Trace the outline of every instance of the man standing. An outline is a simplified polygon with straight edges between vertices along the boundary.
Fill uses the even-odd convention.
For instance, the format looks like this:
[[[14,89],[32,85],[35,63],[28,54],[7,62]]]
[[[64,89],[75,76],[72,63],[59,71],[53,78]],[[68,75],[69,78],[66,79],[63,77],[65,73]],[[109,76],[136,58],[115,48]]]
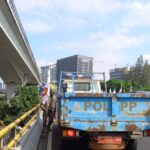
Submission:
[[[46,124],[48,111],[49,101],[48,91],[48,87],[44,82],[41,87],[40,85],[39,94],[40,92],[41,102],[41,107],[43,111],[43,125],[45,128]]]
[[[50,85],[50,92],[49,90],[50,94],[50,102],[48,112],[48,119],[49,117],[47,128],[49,130],[51,125],[53,122],[53,120],[56,116],[57,109],[56,111],[57,107],[57,87],[54,85]]]

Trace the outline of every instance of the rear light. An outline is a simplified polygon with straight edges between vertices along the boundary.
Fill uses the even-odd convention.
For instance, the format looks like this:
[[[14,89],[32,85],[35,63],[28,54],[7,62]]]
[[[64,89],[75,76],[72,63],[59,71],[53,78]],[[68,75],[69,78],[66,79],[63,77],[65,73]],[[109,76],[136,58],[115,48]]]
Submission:
[[[76,135],[76,130],[68,130],[68,137],[75,137]]]
[[[62,136],[65,137],[78,137],[79,135],[79,130],[68,129],[64,129],[62,132]]]
[[[150,136],[150,128],[149,130],[145,130],[144,132],[144,136]]]
[[[65,137],[67,137],[68,133],[67,134],[67,130],[63,130],[62,132],[62,136]]]

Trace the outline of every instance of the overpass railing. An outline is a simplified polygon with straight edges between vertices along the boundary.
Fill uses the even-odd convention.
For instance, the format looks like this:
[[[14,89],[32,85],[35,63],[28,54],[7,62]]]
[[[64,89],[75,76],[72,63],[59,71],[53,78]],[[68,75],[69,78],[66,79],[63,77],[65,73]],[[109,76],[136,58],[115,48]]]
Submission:
[[[39,104],[33,108],[21,116],[21,117],[17,119],[13,122],[0,130],[0,150],[9,150],[18,143],[19,140],[27,130],[30,126],[35,120],[37,117],[39,113],[40,104]],[[24,126],[19,128],[19,130],[16,128],[20,126],[18,125],[23,122],[23,120],[25,125]]]

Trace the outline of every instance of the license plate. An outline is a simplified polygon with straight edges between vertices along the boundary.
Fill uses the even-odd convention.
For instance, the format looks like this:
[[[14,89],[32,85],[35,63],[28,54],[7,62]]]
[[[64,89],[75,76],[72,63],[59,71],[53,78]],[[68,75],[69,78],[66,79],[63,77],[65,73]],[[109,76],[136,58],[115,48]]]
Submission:
[[[98,141],[96,141],[100,144],[118,144],[118,145],[122,143],[122,137],[110,136],[104,136],[102,137],[98,137]]]

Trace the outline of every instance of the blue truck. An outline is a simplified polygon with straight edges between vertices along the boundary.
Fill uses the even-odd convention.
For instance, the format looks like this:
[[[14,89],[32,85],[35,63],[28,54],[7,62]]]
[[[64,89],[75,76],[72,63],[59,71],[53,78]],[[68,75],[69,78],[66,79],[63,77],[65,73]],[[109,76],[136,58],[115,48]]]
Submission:
[[[111,150],[113,149],[118,150],[123,149],[132,150],[136,150],[138,145],[137,141],[142,138],[150,136],[150,97],[149,93],[144,92],[132,93],[108,93],[105,91],[101,91],[100,80],[93,78],[96,76],[100,75],[101,73],[84,74],[80,73],[68,72],[61,72],[58,94],[57,121],[53,124],[52,131],[52,150]],[[102,73],[103,77],[104,77],[105,89],[107,89],[105,79],[105,75],[106,74]],[[150,150],[150,147],[145,149]]]

